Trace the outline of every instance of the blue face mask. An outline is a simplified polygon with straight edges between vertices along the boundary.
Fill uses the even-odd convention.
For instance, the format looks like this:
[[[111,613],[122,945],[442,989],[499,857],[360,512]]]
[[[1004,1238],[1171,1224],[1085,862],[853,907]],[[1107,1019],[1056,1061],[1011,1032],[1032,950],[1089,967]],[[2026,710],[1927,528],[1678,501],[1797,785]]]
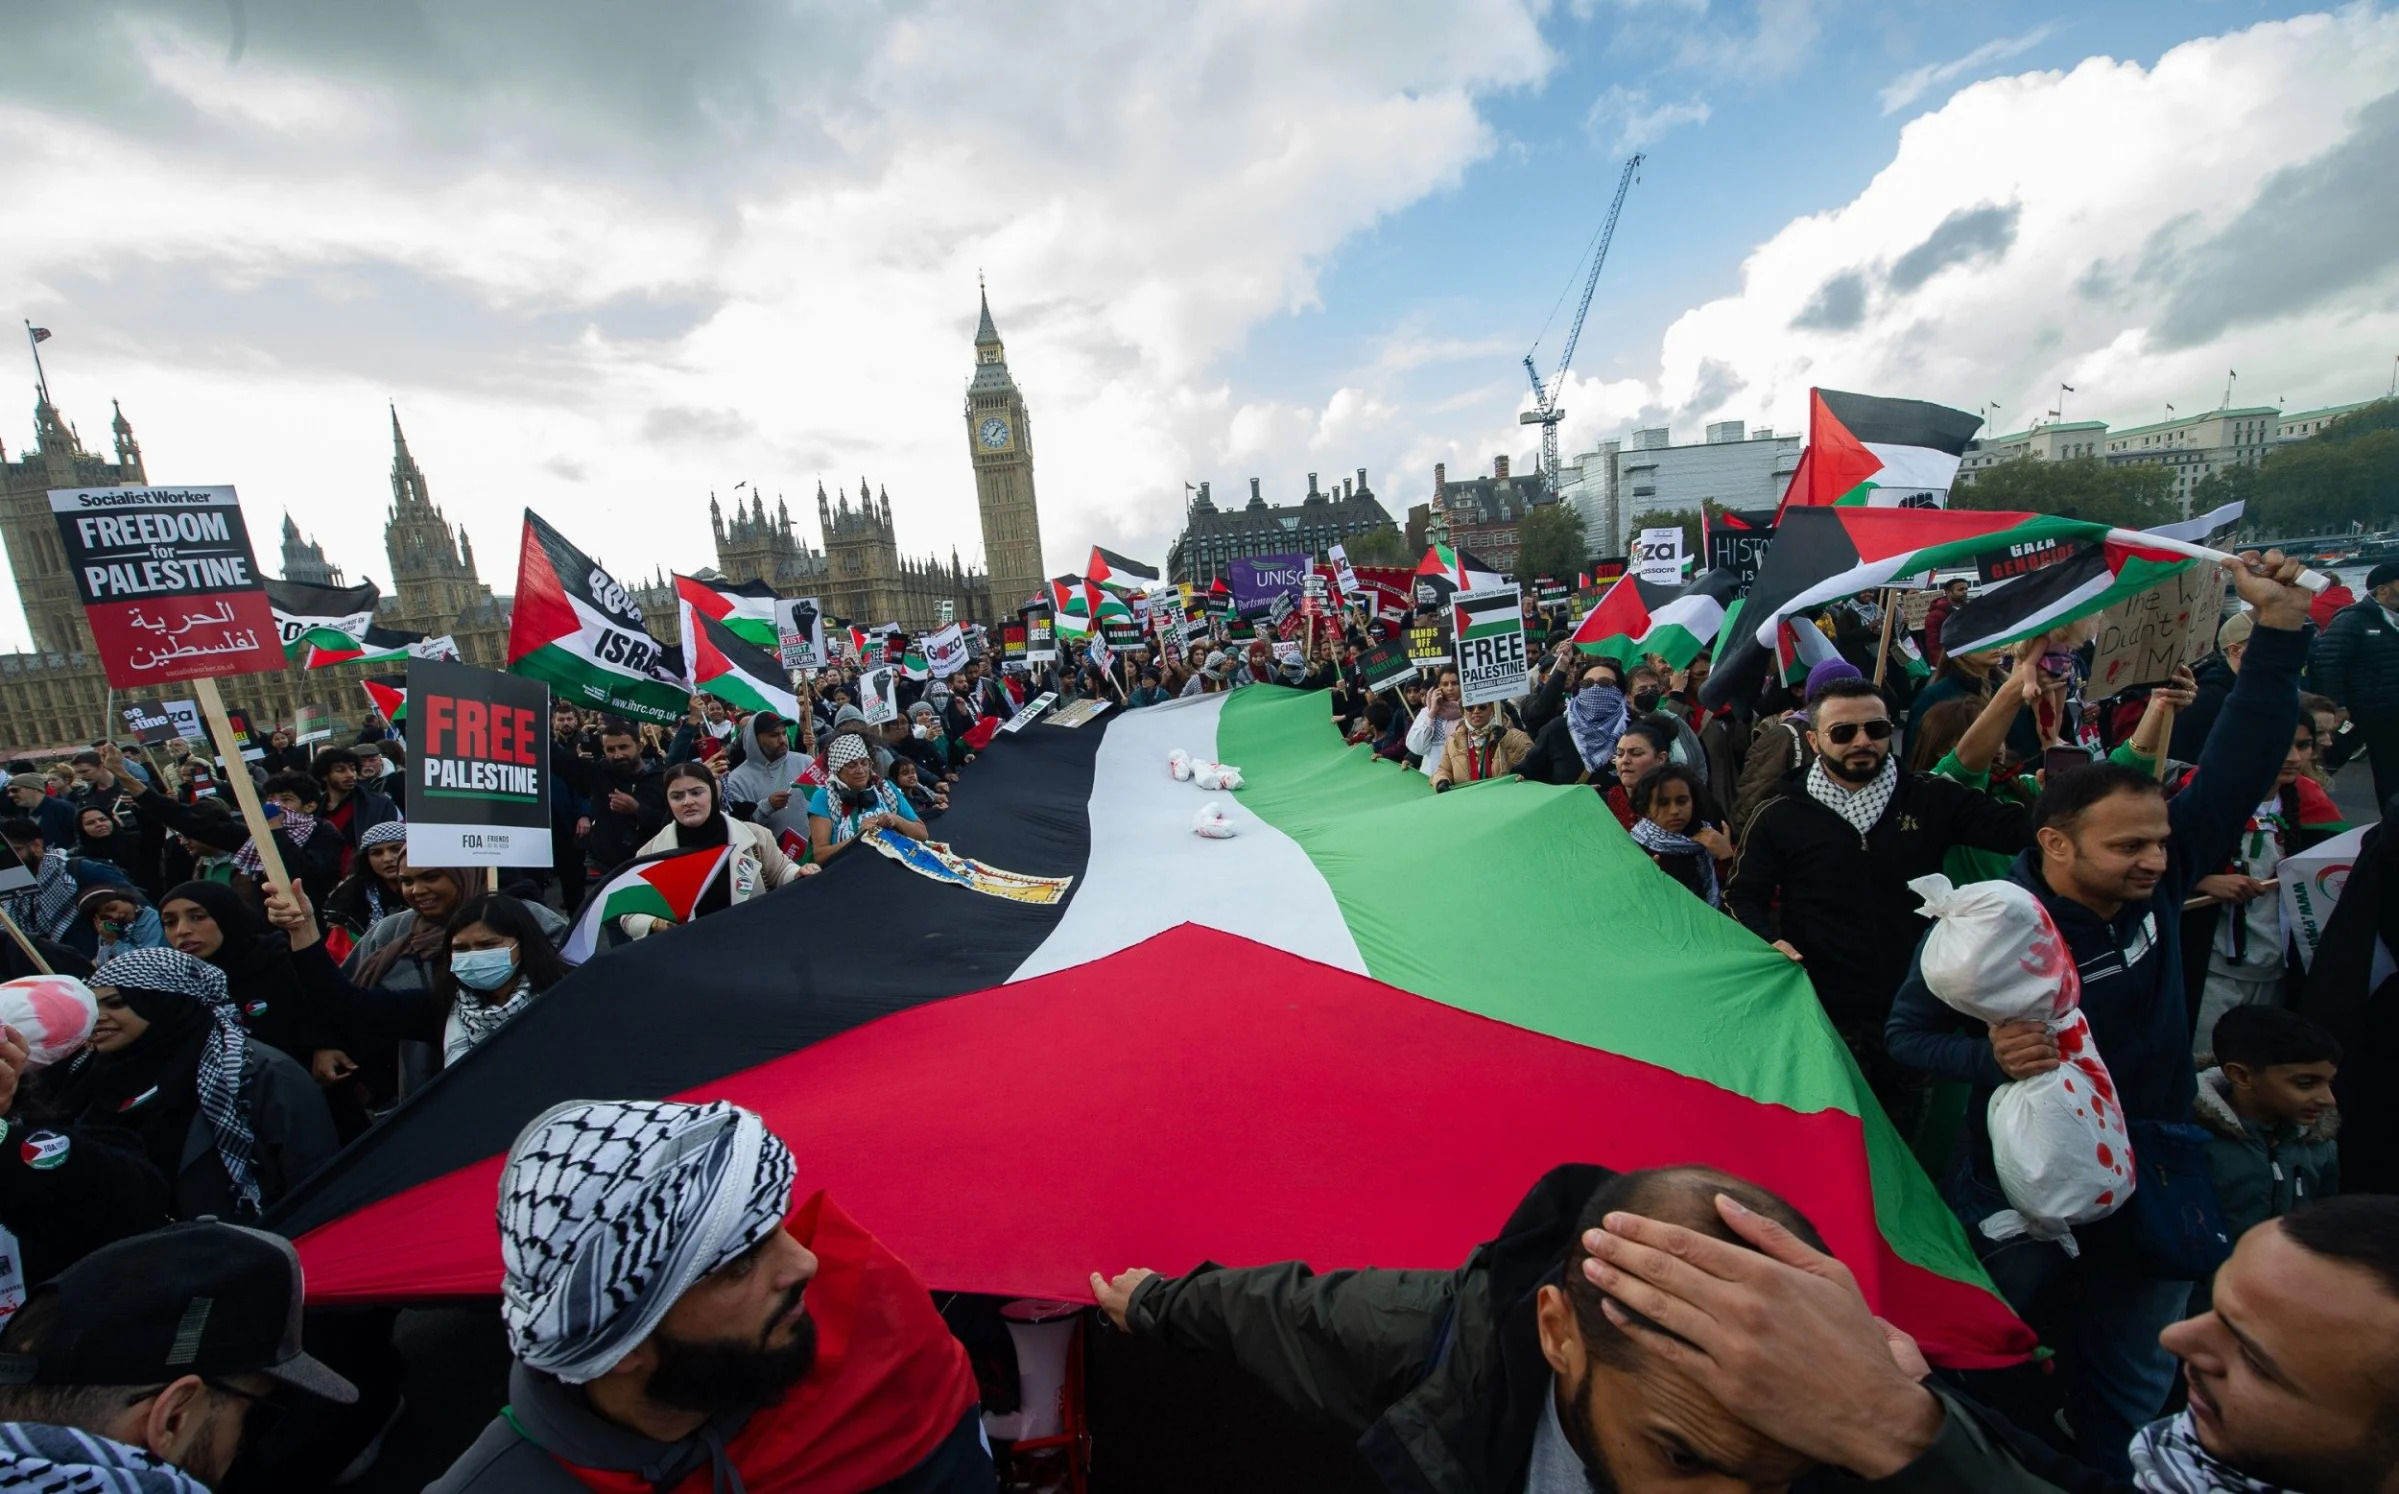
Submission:
[[[512,947],[453,952],[450,959],[450,973],[460,985],[481,992],[492,992],[507,986],[514,977],[516,966],[516,950]]]

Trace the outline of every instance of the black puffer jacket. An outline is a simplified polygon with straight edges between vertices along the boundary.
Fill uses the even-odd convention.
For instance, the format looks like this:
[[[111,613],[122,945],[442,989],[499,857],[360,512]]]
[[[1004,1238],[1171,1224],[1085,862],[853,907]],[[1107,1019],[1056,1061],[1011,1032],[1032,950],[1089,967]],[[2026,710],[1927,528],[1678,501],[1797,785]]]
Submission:
[[[2376,602],[2366,599],[2336,613],[2315,646],[2309,672],[2311,687],[2349,709],[2359,719],[2399,719],[2399,630]]]

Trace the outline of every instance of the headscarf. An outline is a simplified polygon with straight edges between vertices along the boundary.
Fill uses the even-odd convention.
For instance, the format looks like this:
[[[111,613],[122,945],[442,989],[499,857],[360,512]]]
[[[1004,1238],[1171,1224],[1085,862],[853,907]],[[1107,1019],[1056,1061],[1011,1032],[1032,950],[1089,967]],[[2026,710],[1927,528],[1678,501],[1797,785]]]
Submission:
[[[362,959],[354,978],[357,984],[370,987],[381,985],[403,957],[427,963],[439,959],[447,948],[446,919],[429,918],[408,908],[393,913],[408,912],[412,920],[406,936],[388,940]],[[417,869],[419,875],[438,875],[449,879],[458,893],[452,909],[472,895],[477,884],[468,873],[455,868]]]
[[[370,827],[358,837],[356,868],[353,877],[359,885],[366,912],[365,926],[369,927],[397,908],[386,907],[382,880],[373,871],[365,855],[372,849],[391,844],[405,845],[407,830],[404,820],[391,820]]]
[[[1613,684],[1580,687],[1568,698],[1565,715],[1578,753],[1587,771],[1596,774],[1612,767],[1616,745],[1628,722],[1628,709],[1623,692]]]
[[[1645,816],[1636,820],[1629,833],[1636,843],[1653,854],[1695,856],[1702,870],[1703,898],[1712,907],[1721,907],[1721,898],[1714,855],[1698,842],[1680,833],[1666,830]]]
[[[304,847],[317,831],[318,818],[298,810],[278,809],[278,813],[270,828],[285,835],[295,848]],[[243,873],[254,876],[262,875],[266,868],[254,838],[245,842],[235,855],[235,866]]]
[[[18,1421],[0,1427],[0,1489],[80,1494],[84,1491],[120,1491],[124,1494],[208,1494],[207,1486],[143,1449],[70,1427]]]
[[[397,843],[405,845],[407,834],[407,826],[404,820],[396,819],[379,823],[362,832],[358,838],[356,848],[361,852],[380,846]]]
[[[871,753],[863,738],[854,733],[840,733],[833,738],[827,749],[827,773],[838,773],[841,769],[854,762],[871,759]]]
[[[182,1038],[200,1034],[196,1082],[198,1103],[239,1206],[255,1216],[262,1204],[254,1163],[256,1144],[241,1090],[248,1044],[229,994],[223,970],[173,949],[133,949],[107,960],[94,971],[88,982],[95,989],[113,987],[152,1028],[119,1053],[98,1055],[93,1064],[95,1081],[111,1070],[131,1070],[127,1078],[159,1080]],[[133,1101],[142,1092],[138,1088],[122,1098]],[[120,1081],[105,1087],[123,1089]]]
[[[534,1118],[512,1145],[500,1185],[499,1222],[505,1271],[502,1306],[511,1351],[526,1366],[574,1385],[603,1375],[648,1337],[684,1292],[779,1228],[789,1212],[796,1166],[788,1149],[750,1112],[721,1101],[697,1105],[662,1101],[570,1101]]]
[[[33,928],[53,942],[64,938],[74,919],[78,885],[70,869],[70,856],[64,848],[48,848],[35,869],[36,887],[28,894],[21,894],[20,899],[29,898],[33,908]],[[23,921],[22,912],[13,915]]]
[[[2143,1494],[2282,1494],[2282,1485],[2250,1477],[2209,1454],[2199,1440],[2188,1408],[2178,1414],[2149,1424],[2136,1434],[2127,1452],[2133,1473],[2133,1486]]]

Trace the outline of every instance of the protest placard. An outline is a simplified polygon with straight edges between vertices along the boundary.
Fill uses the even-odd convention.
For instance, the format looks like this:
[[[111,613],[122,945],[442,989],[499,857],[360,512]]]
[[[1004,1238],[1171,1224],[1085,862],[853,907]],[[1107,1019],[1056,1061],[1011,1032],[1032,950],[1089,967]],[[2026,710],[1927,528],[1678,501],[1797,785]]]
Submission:
[[[824,620],[818,597],[777,599],[774,610],[781,663],[786,670],[812,670],[825,668],[828,662],[825,644]]]
[[[2158,684],[2170,678],[2175,667],[2194,664],[2210,651],[2221,620],[2226,581],[2214,565],[2198,564],[2096,615],[2092,671],[2084,692],[2089,700],[2108,699],[2131,687]]]
[[[305,745],[330,739],[333,729],[332,713],[329,707],[321,703],[302,704],[296,712],[293,730],[295,745]]]
[[[1641,529],[1632,548],[1632,572],[1641,579],[1659,585],[1679,585],[1683,575],[1684,551],[1684,532],[1679,526]]]
[[[1525,692],[1527,685],[1527,658],[1519,587],[1511,584],[1454,593],[1450,604],[1454,617],[1455,655],[1460,677],[1460,704],[1468,706],[1507,699]]]
[[[163,707],[176,726],[177,733],[188,741],[204,741],[206,736],[206,729],[197,702],[189,699],[164,701]]]
[[[1775,530],[1770,522],[1757,527],[1737,528],[1721,524],[1711,527],[1708,533],[1706,562],[1709,569],[1731,570],[1739,577],[1739,589],[1744,592],[1754,580],[1766,551],[1772,542]]]
[[[1047,724],[1060,727],[1077,728],[1107,711],[1113,703],[1107,700],[1086,698],[1072,703],[1058,710],[1049,717]]]
[[[1021,619],[1015,623],[1003,623],[1001,630],[1001,651],[1003,666],[1022,666],[1026,661],[1027,641],[1025,623]]]
[[[962,630],[955,622],[945,625],[924,639],[923,650],[927,666],[935,679],[945,679],[959,672],[966,665],[968,654]]]
[[[1048,607],[1035,607],[1021,613],[1026,633],[1025,661],[1030,664],[1054,663],[1058,657],[1055,639],[1053,615]]]
[[[142,746],[162,745],[180,734],[177,721],[162,701],[150,699],[120,702],[118,708],[122,729]]]
[[[1419,669],[1436,669],[1449,660],[1452,651],[1450,620],[1444,612],[1415,618],[1406,631],[1406,647],[1411,663]]]
[[[1415,676],[1417,667],[1404,643],[1391,642],[1377,645],[1358,654],[1358,666],[1367,689],[1373,691],[1395,688]]]
[[[64,556],[110,686],[137,692],[180,680],[211,681],[228,675],[282,669],[286,662],[274,611],[254,561],[235,490],[229,486],[190,488],[91,488],[51,490],[47,497],[59,530]]]
[[[1037,718],[1057,700],[1057,692],[1043,692],[1027,701],[1012,717],[999,728],[1002,733],[1013,734],[1020,732],[1022,728]]]
[[[866,724],[878,725],[898,718],[897,687],[901,666],[886,664],[863,671],[858,678],[859,707]]]
[[[1233,558],[1227,568],[1234,610],[1244,617],[1271,613],[1278,598],[1286,609],[1295,603],[1309,569],[1309,557],[1304,554],[1276,554]]]
[[[540,680],[446,661],[416,660],[408,670],[409,707],[405,723],[409,778],[406,850],[411,864],[423,866],[548,866],[552,865],[548,686]]]
[[[1334,567],[1339,590],[1344,598],[1354,597],[1360,589],[1360,581],[1346,553],[1345,547],[1338,542],[1328,546],[1328,556]]]

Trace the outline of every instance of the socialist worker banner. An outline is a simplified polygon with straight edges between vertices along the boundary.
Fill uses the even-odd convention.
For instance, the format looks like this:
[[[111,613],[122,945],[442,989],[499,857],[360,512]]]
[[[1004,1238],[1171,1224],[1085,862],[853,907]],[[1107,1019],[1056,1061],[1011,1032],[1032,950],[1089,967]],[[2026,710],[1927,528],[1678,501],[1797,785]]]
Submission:
[[[95,488],[52,490],[48,495],[67,562],[110,685],[118,690],[149,691],[171,682],[281,669],[286,665],[274,611],[260,578],[233,487]]]
[[[409,771],[407,853],[410,864],[422,866],[551,866],[552,858],[548,733],[549,689],[541,680],[444,661],[412,660],[408,668],[405,730]]]

